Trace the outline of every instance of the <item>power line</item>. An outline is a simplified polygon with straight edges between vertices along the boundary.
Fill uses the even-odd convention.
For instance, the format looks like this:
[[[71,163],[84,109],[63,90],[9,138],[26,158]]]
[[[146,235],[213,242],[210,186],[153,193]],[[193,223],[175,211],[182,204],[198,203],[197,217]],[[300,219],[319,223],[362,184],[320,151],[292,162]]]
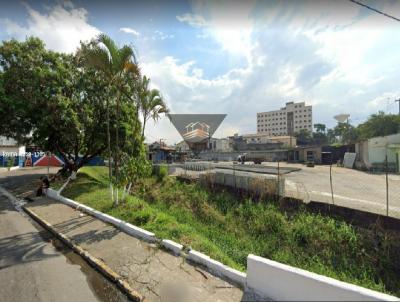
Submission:
[[[356,4],[364,7],[368,9],[378,13],[387,17],[395,20],[400,22],[400,19],[398,18],[385,13],[374,8],[362,3],[355,0],[348,0]]]

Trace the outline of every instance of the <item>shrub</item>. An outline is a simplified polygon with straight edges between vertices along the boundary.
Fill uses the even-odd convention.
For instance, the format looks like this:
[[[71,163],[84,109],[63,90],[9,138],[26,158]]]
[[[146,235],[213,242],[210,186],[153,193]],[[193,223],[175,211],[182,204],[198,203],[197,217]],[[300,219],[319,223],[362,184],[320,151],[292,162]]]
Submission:
[[[156,175],[159,181],[163,181],[168,175],[168,167],[165,165],[156,165],[154,166],[153,167],[153,174]]]

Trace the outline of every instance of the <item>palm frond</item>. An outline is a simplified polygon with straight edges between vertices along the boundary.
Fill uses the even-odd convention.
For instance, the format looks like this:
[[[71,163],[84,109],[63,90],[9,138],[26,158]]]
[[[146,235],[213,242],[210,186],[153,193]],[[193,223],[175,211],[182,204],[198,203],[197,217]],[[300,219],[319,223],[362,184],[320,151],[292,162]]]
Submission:
[[[119,59],[119,50],[117,45],[108,35],[104,34],[99,34],[99,35],[96,40],[97,40],[97,45],[101,44],[105,47],[108,52],[110,62],[113,69],[113,72],[115,72],[115,66],[117,61],[118,63]]]
[[[103,72],[107,75],[110,75],[111,71],[111,62],[110,62],[107,50],[98,46],[99,45],[92,45],[88,47],[86,46],[81,48],[80,55],[86,64]]]

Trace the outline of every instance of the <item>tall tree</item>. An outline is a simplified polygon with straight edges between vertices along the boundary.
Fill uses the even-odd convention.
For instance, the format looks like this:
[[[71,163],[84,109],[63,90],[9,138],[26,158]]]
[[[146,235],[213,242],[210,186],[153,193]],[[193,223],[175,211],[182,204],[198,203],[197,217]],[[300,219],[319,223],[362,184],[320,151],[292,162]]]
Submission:
[[[367,121],[357,126],[357,131],[361,139],[366,139],[379,136],[384,136],[392,134],[399,133],[400,131],[400,115],[386,114],[383,112],[379,112],[378,114],[374,114],[369,117]]]
[[[357,139],[357,133],[355,127],[348,123],[338,123],[333,130],[334,135],[339,138],[339,141],[344,144],[349,144],[354,143]]]
[[[126,78],[124,74],[128,72],[135,74],[140,74],[135,54],[131,47],[126,45],[120,48],[117,45],[110,37],[104,34],[100,34],[95,40],[88,44],[82,44],[81,47],[80,53],[86,61],[88,65],[93,67],[102,72],[109,81],[109,88],[116,90],[116,113],[117,117],[116,138],[115,151],[114,158],[116,183],[119,183],[119,165],[120,155],[119,126],[120,100],[126,85],[125,80]],[[112,177],[111,168],[111,157],[109,154],[109,168],[110,188],[112,192],[112,185],[111,181]],[[110,138],[110,133],[108,133],[108,150],[111,155]],[[118,204],[118,191],[117,191],[115,203]]]
[[[143,119],[142,136],[142,140],[144,138],[145,127],[147,122],[151,117],[155,121],[157,121],[162,113],[167,113],[168,109],[160,93],[157,89],[150,89],[149,84],[150,80],[145,76],[143,76],[139,88],[139,104],[140,110],[142,114]]]
[[[325,124],[317,123],[318,124],[314,124],[314,128],[315,128],[317,133],[325,133],[326,131],[326,126]]]
[[[106,121],[107,108],[103,99],[110,98],[111,91],[107,89],[108,81],[99,72],[81,65],[75,57],[46,50],[42,41],[36,38],[29,38],[24,43],[14,40],[3,42],[0,48],[0,62],[1,66],[0,77],[2,85],[0,91],[5,97],[0,99],[0,110],[4,127],[0,127],[0,135],[11,137],[22,143],[31,143],[45,150],[58,153],[64,160],[70,170],[77,170],[92,158],[103,153],[106,149]],[[114,122],[117,116],[113,113],[110,118]],[[129,114],[125,112],[123,116],[125,120]]]

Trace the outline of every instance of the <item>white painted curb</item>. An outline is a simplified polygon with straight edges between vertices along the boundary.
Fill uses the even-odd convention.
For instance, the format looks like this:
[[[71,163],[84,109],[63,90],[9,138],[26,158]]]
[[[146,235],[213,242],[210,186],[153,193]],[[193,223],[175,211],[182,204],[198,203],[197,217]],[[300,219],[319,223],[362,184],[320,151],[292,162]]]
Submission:
[[[10,166],[9,171],[13,171],[18,169],[21,167],[17,166],[13,166],[15,167],[11,167]]]
[[[171,251],[176,255],[180,255],[182,251],[183,247],[182,245],[173,241],[165,239],[164,238],[161,242],[161,245],[165,248]]]
[[[307,271],[250,254],[247,259],[247,287],[262,297],[282,301],[373,301],[399,301],[399,298],[371,290]]]
[[[107,223],[111,224],[120,229],[126,233],[135,237],[138,237],[145,240],[149,242],[155,242],[156,240],[155,234],[133,225],[111,216],[107,214],[105,214],[90,207],[79,203],[58,194],[58,192],[52,189],[48,189],[47,194],[48,197],[52,198],[84,212],[93,216]]]
[[[190,250],[188,254],[187,259],[188,259],[194,262],[202,265],[206,267],[217,275],[224,277],[229,280],[239,285],[244,289],[246,285],[246,273],[241,272],[225,265],[215,260],[204,254],[194,250]]]

